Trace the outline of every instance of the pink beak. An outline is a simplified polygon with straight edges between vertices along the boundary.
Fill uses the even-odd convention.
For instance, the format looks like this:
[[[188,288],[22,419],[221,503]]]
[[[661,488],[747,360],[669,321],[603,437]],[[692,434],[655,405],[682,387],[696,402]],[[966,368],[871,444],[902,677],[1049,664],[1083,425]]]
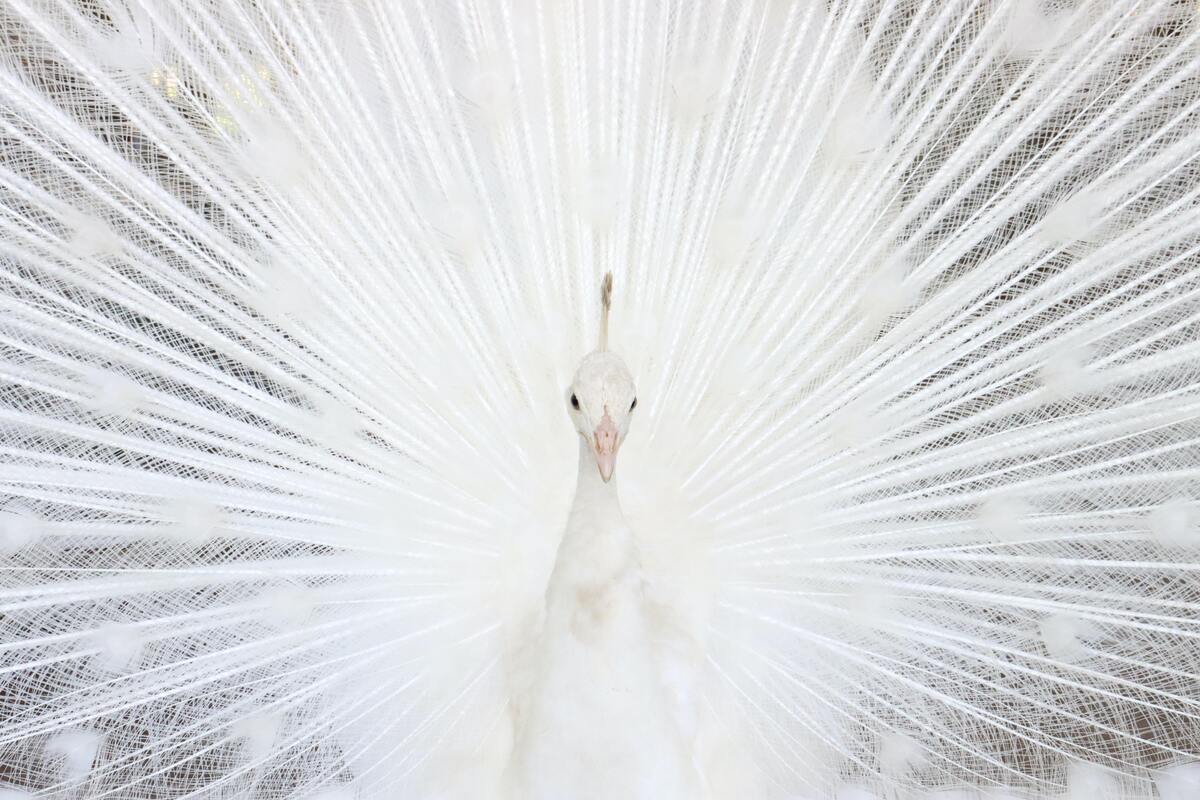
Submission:
[[[608,482],[611,478],[614,469],[616,455],[619,445],[618,430],[607,411],[594,432],[594,447],[598,468],[603,481]]]

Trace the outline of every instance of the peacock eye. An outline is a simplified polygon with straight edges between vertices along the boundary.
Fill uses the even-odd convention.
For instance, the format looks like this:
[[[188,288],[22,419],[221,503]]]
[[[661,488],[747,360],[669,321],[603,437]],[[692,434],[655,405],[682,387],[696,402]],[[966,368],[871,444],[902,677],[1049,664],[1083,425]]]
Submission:
[[[577,410],[581,407],[580,406],[577,396],[573,393],[571,396],[570,401],[573,408]]]
[[[630,407],[630,411],[632,411],[636,408],[637,404],[637,400],[635,396],[632,402]]]

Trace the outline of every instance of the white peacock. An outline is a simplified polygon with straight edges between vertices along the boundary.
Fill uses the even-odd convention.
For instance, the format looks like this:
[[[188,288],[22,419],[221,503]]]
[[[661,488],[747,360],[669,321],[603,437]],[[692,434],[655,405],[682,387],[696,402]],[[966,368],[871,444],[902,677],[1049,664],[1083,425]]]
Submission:
[[[1196,798],[1200,733],[1200,32],[1195,3],[1161,0],[676,0],[562,4],[515,0],[4,0],[0,13],[0,785],[10,798],[540,798],[678,797],[873,800],[1020,798]],[[601,322],[595,287],[614,273],[611,342],[590,357]]]

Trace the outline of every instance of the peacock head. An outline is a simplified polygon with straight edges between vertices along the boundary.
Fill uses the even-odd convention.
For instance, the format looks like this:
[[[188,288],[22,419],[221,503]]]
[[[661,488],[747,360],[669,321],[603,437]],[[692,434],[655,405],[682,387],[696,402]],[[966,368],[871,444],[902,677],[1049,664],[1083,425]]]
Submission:
[[[607,483],[613,474],[617,452],[626,435],[637,401],[633,377],[623,361],[614,353],[598,350],[585,357],[576,372],[572,382],[569,403],[571,417],[577,431],[592,450],[602,479]]]
[[[632,414],[637,404],[635,385],[632,374],[621,358],[607,349],[608,320],[612,294],[612,276],[609,272],[604,279],[601,292],[602,306],[599,348],[582,359],[571,384],[569,398],[569,411],[576,430],[593,452],[602,480],[608,483],[613,473],[617,452],[628,430]]]

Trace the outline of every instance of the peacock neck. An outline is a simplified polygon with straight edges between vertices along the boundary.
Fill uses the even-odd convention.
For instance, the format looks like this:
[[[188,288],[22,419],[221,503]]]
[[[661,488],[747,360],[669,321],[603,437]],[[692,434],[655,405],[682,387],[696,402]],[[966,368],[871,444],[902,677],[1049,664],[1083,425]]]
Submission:
[[[576,490],[571,515],[585,514],[593,520],[608,520],[623,523],[623,515],[620,505],[615,477],[608,482],[603,481],[599,473],[594,454],[588,444],[581,438],[579,443]]]
[[[634,539],[621,510],[615,480],[605,483],[601,478],[593,455],[586,442],[581,442],[578,461],[577,488],[557,555],[555,567],[548,590],[548,608],[553,607],[563,613],[576,607],[579,601],[576,591],[579,587],[611,583],[615,576],[624,574],[636,560]]]

